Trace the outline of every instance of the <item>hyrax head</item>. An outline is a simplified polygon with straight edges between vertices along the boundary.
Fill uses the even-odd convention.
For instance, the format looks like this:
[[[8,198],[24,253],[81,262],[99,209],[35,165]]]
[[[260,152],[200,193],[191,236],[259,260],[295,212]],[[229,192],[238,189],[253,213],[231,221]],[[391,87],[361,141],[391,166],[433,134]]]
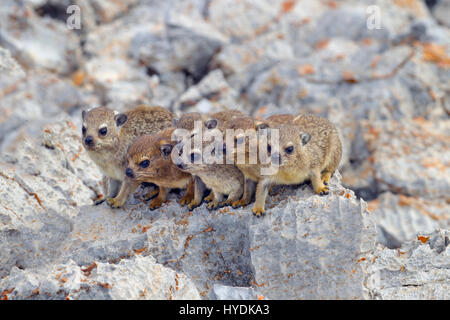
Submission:
[[[152,181],[150,180],[160,178],[167,174],[167,167],[171,165],[171,154],[176,142],[170,140],[170,134],[168,140],[166,133],[167,129],[155,134],[140,136],[129,148],[127,154],[127,165],[125,171],[125,176],[138,182]]]
[[[180,118],[173,120],[175,128],[183,129],[191,131],[192,130],[200,125],[200,127],[208,129],[212,129],[216,128],[221,120],[220,114],[216,114],[210,115],[206,114],[202,114],[198,112],[191,112],[183,114]]]
[[[280,125],[268,129],[268,134],[266,142],[267,148],[267,154],[270,158],[270,162],[281,167],[286,166],[296,166],[296,163],[301,163],[304,159],[306,153],[305,149],[310,141],[311,137],[310,133],[302,132],[301,128],[293,125]]]
[[[177,141],[175,146],[172,160],[179,169],[192,174],[196,174],[205,171],[211,170],[210,164],[224,164],[223,154],[224,156],[223,149],[222,132],[216,128],[210,129],[203,127],[199,131],[197,127],[190,131],[180,132],[175,131],[176,137],[173,139]]]
[[[112,149],[117,147],[120,127],[126,123],[128,115],[111,110],[105,107],[99,107],[86,111],[82,111],[82,141],[83,145],[87,150],[94,151],[100,151],[106,149]]]

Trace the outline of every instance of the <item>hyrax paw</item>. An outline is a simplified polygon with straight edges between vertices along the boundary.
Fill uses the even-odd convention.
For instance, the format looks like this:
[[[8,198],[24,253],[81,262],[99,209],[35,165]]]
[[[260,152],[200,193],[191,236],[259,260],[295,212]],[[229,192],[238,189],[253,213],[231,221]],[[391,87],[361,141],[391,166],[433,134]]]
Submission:
[[[329,193],[328,185],[327,187],[326,185],[316,191],[316,193],[322,196],[330,194]]]
[[[179,204],[183,206],[186,205],[190,204],[192,201],[193,200],[191,196],[187,195],[183,197],[179,200]]]
[[[113,208],[119,208],[123,206],[124,202],[119,200],[120,199],[114,198],[107,198],[106,200],[109,206]]]
[[[265,214],[265,210],[262,208],[260,208],[254,207],[252,210],[254,216],[258,217],[258,218],[264,215]]]
[[[146,201],[148,201],[152,199],[158,195],[159,194],[159,190],[157,189],[155,189],[143,195],[143,199]]]
[[[149,208],[150,210],[154,210],[160,207],[163,203],[162,199],[156,198],[154,199],[150,202]]]
[[[194,200],[192,201],[188,204],[189,211],[190,210],[192,210],[198,207],[199,205],[200,207],[201,202],[198,202]]]
[[[230,205],[234,208],[238,208],[244,206],[245,206],[249,203],[245,200],[241,199],[242,200],[234,201]]]
[[[215,210],[223,206],[223,201],[222,203],[213,201],[214,202],[210,202],[207,206],[208,209],[211,210]]]
[[[204,198],[204,201],[209,203],[210,202],[214,200],[214,195],[212,191],[208,196]]]

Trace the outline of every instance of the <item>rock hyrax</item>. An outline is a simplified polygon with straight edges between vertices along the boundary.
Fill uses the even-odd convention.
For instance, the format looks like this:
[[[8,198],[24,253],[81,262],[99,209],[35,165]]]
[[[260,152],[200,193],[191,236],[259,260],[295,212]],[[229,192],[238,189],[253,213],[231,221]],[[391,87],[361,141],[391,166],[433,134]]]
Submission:
[[[202,155],[202,151],[207,145],[211,145],[210,140],[206,140],[202,145],[201,150],[194,150],[193,140],[189,140],[191,146],[189,155],[182,155],[183,147],[179,140],[178,143],[178,151],[180,156],[177,160],[177,165],[180,169],[190,173],[194,176],[195,184],[195,196],[193,201],[189,204],[189,208],[193,209],[201,204],[205,187],[212,190],[209,196],[205,200],[210,203],[207,207],[212,210],[227,204],[231,204],[232,201],[236,202],[242,193],[242,175],[238,169],[232,164],[226,164],[222,156],[222,164],[198,161],[191,161],[191,157],[196,157],[196,159],[202,159],[206,154]],[[191,139],[199,134],[200,129],[204,137],[215,129],[219,130],[218,135],[223,136],[224,123],[232,119],[245,116],[245,114],[237,110],[226,110],[224,111],[208,114],[201,114],[196,112],[184,114],[178,121],[176,125],[178,129],[185,129],[186,138]],[[202,124],[200,128],[194,126],[194,121],[201,121]],[[222,201],[224,195],[228,195],[227,202]],[[217,151],[209,149],[209,153]],[[220,150],[224,147],[219,146]]]
[[[194,194],[194,182],[191,174],[180,171],[172,161],[171,154],[176,143],[171,139],[174,128],[168,128],[151,135],[145,135],[138,138],[130,147],[127,154],[127,167],[125,170],[126,178],[124,182],[132,188],[143,182],[148,182],[156,184],[159,188],[159,193],[157,198],[153,199],[149,206],[152,210],[161,206],[167,199],[168,189],[173,188],[187,189],[185,197],[180,200],[180,204],[186,204],[192,201]]]
[[[254,214],[258,216],[264,213],[265,201],[268,191],[269,186],[283,184],[283,185],[298,184],[310,179],[314,190],[318,194],[323,195],[328,194],[328,184],[331,177],[337,168],[341,159],[342,149],[341,142],[337,130],[334,125],[325,119],[311,115],[302,115],[295,118],[292,125],[280,125],[268,130],[278,130],[279,136],[278,147],[274,147],[268,144],[268,150],[272,163],[276,163],[280,166],[273,175],[260,175],[257,183],[255,204],[252,210]]]
[[[264,213],[265,200],[270,186],[281,184],[298,184],[310,179],[316,193],[323,195],[328,193],[327,185],[331,176],[337,168],[341,158],[342,148],[338,133],[334,125],[326,119],[311,115],[292,116],[288,115],[275,115],[263,121],[255,121],[249,117],[232,119],[227,127],[246,130],[252,128],[257,132],[262,129],[273,130],[278,130],[279,138],[278,148],[272,147],[269,142],[262,146],[259,139],[257,149],[266,148],[268,156],[280,166],[273,175],[261,175],[261,169],[268,166],[261,164],[258,157],[256,164],[249,164],[249,154],[248,137],[238,133],[235,137],[236,146],[245,142],[245,146],[243,150],[245,154],[245,163],[236,162],[237,167],[244,173],[246,184],[243,197],[236,205],[244,205],[249,203],[254,190],[253,183],[257,181],[255,206],[252,211],[258,216]]]
[[[90,157],[98,166],[105,176],[104,181],[105,193],[108,203],[115,207],[121,206],[128,196],[127,191],[133,192],[128,190],[121,190],[123,202],[113,198],[117,195],[125,177],[125,166],[127,149],[136,138],[142,135],[157,132],[164,128],[172,126],[173,114],[167,110],[161,107],[152,107],[140,105],[132,109],[123,113],[119,113],[105,107],[100,107],[82,112],[82,118],[83,122],[82,131],[82,142]],[[96,204],[103,202],[106,198],[104,197],[96,201]]]
[[[182,142],[177,144],[179,158],[178,156],[175,160],[177,167],[184,172],[188,172],[196,177],[195,188],[195,196],[193,201],[189,204],[189,208],[192,209],[201,204],[204,189],[198,178],[202,181],[211,192],[209,196],[205,198],[205,201],[210,202],[207,206],[208,209],[216,209],[225,205],[229,205],[239,200],[243,192],[244,177],[240,170],[233,164],[226,164],[225,154],[223,153],[222,132],[217,129],[217,136],[221,136],[218,141],[211,137],[204,136],[209,132],[211,134],[211,130],[203,128],[203,138],[200,142],[201,149],[196,149],[193,140],[196,139],[197,132],[189,136],[193,141],[187,140],[187,143],[191,143],[191,148],[185,148],[190,152],[183,157],[184,146]],[[226,194],[227,200],[223,201]]]

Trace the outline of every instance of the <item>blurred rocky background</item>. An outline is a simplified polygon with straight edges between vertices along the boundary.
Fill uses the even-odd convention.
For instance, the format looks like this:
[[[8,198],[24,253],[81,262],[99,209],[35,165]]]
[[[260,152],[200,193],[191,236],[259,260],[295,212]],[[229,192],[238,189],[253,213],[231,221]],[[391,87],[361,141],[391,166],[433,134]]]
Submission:
[[[399,299],[403,298],[450,299],[449,218],[450,214],[450,0],[172,0],[0,0],[0,298],[38,299],[57,298],[249,299],[344,298]],[[191,111],[210,112],[226,109],[239,109],[260,119],[276,113],[311,112],[328,118],[339,128],[345,149],[339,173],[334,178],[332,195],[325,197],[313,195],[308,184],[297,188],[276,188],[271,197],[268,215],[261,221],[252,217],[249,209],[208,211],[203,206],[191,212],[177,205],[178,194],[172,194],[171,203],[157,211],[149,212],[139,190],[122,210],[113,210],[105,205],[92,208],[92,200],[101,193],[101,174],[80,146],[80,110],[103,105],[122,111],[142,103],[160,105],[180,114]],[[79,11],[80,28],[71,28],[74,18]]]

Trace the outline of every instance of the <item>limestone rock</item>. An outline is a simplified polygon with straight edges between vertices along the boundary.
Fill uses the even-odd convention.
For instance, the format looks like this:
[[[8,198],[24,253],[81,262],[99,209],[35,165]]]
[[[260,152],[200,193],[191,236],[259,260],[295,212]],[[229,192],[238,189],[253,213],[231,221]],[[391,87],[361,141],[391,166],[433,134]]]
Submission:
[[[21,270],[15,267],[8,277],[0,281],[0,287],[8,299],[62,299],[71,300],[75,299],[92,300],[135,300],[144,299],[173,300],[184,299],[188,300],[199,299],[200,297],[193,283],[183,275],[157,264],[153,258],[136,256],[131,259],[123,260],[116,264],[95,262],[90,266],[80,267],[70,260],[66,263],[55,265],[49,270],[41,268],[30,270]]]
[[[431,300],[448,300],[450,297],[450,276],[449,237],[447,229],[429,234],[422,234],[418,238],[407,243],[399,249],[391,250],[380,246],[362,263],[368,265],[368,274],[367,285],[372,299],[379,299],[390,300],[394,299],[409,300]]]

